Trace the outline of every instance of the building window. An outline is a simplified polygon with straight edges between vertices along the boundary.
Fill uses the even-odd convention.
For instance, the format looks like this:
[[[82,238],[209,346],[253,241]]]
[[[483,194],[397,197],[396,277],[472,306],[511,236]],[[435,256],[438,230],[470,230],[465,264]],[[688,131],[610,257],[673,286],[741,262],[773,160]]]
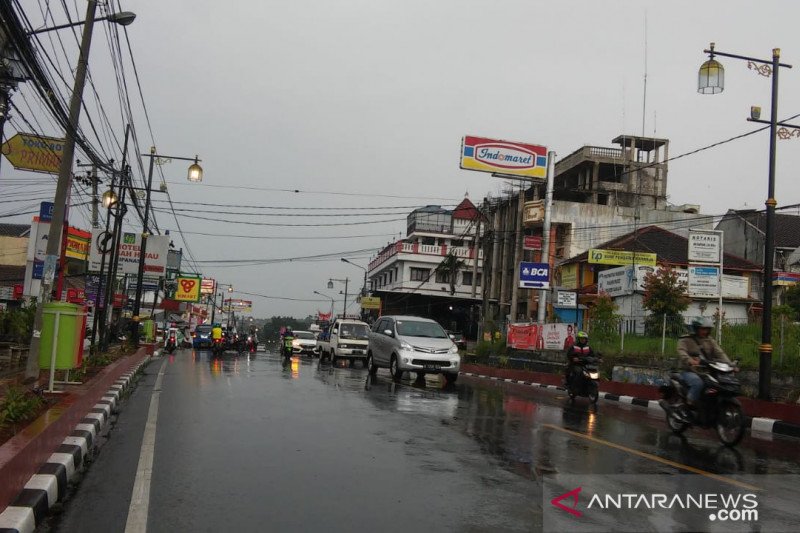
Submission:
[[[471,286],[473,281],[472,271],[463,271],[462,274],[462,284],[466,286]]]
[[[411,281],[420,281],[424,282],[429,280],[430,274],[430,269],[419,268],[411,267],[410,270],[410,277]]]
[[[389,284],[391,284],[393,280],[393,271],[389,271],[389,275],[388,273],[389,278],[388,280]]]
[[[463,247],[464,245],[464,241],[462,240],[452,240],[451,243],[452,247]]]
[[[436,283],[450,283],[450,273],[448,272],[437,271],[436,274],[435,279]]]

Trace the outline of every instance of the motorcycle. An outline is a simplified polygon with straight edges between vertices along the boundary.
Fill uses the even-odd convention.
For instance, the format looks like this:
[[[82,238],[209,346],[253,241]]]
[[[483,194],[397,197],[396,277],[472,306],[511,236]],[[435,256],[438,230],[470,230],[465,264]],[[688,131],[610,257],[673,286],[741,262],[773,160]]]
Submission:
[[[568,395],[572,401],[578,396],[587,397],[592,403],[596,404],[599,397],[598,391],[599,369],[600,358],[595,356],[588,356],[586,357],[575,358],[574,367],[567,388]]]
[[[671,372],[670,377],[670,384],[662,386],[660,390],[662,397],[658,404],[666,411],[667,424],[675,434],[681,434],[690,427],[714,428],[721,442],[727,446],[734,446],[744,437],[745,427],[745,418],[740,402],[735,398],[740,392],[740,383],[734,374],[738,371],[735,361],[733,365],[723,362],[709,361],[701,355],[698,375],[703,379],[704,387],[695,410],[691,410],[686,402],[688,387],[682,380],[680,372]]]
[[[226,349],[226,342],[224,338],[219,338],[217,339],[213,339],[211,349],[214,356],[220,355],[224,353]]]
[[[254,341],[254,339],[252,335],[251,335],[247,337],[246,342],[246,348],[249,353],[255,353],[256,351],[256,345]]]
[[[165,345],[165,353],[172,354],[176,350],[177,346],[177,340],[175,334],[171,333]]]

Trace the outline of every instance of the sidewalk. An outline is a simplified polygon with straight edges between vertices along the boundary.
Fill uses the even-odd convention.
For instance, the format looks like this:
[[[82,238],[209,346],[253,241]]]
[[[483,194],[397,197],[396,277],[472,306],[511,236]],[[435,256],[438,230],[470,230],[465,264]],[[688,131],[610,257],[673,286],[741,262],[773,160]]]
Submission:
[[[59,398],[59,402],[0,447],[0,530],[6,528],[29,531],[39,523],[50,507],[63,496],[69,481],[93,449],[98,435],[109,418],[122,392],[139,369],[149,359],[145,349],[141,348],[136,353],[121,358],[105,367],[86,384],[69,387],[68,392]]]
[[[746,415],[750,429],[754,432],[771,433],[800,438],[800,405],[765,401],[740,397],[739,400]],[[468,376],[479,377],[562,391],[562,375],[514,369],[505,369],[477,364],[462,364],[461,372]],[[658,386],[633,384],[618,382],[600,381],[600,399],[641,406],[650,409],[662,410],[656,401],[661,398]]]

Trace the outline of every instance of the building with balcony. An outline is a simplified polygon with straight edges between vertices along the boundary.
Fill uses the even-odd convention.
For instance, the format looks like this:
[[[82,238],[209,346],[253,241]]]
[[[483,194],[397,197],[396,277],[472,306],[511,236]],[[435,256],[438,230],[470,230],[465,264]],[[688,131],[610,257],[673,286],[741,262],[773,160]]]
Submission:
[[[666,139],[619,135],[611,141],[618,147],[584,146],[556,162],[551,217],[550,247],[546,254],[542,252],[546,183],[533,183],[521,195],[516,192],[490,202],[484,211],[491,223],[482,245],[488,261],[484,269],[485,282],[484,316],[502,322],[508,317],[514,320],[528,320],[537,316],[539,291],[514,288],[517,261],[549,262],[554,268],[568,259],[642,227],[656,225],[685,236],[690,228],[711,230],[713,218],[699,214],[700,206],[694,204],[674,206],[667,203],[668,148],[670,142]],[[532,237],[537,246],[524,246],[525,237]],[[516,301],[516,309],[510,309]]]
[[[477,303],[481,300],[482,272],[482,252],[476,244],[476,236],[483,233],[487,223],[470,199],[466,198],[452,211],[435,204],[411,211],[407,219],[407,234],[405,238],[389,244],[368,264],[368,276],[373,295],[381,297],[382,314],[407,314],[431,317],[447,329],[463,332],[473,338],[477,330]],[[443,267],[449,262],[450,268]]]

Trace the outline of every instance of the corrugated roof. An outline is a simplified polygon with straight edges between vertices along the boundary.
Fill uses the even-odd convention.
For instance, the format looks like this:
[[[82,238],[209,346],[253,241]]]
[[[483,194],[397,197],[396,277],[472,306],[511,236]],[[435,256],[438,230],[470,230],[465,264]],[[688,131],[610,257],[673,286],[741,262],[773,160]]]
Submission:
[[[646,226],[636,232],[632,232],[594,247],[598,249],[605,249],[655,253],[659,262],[665,262],[674,266],[688,265],[688,239],[657,226]],[[724,253],[724,270],[761,271],[760,266],[747,260],[729,253]],[[564,264],[577,263],[586,261],[588,257],[588,251],[567,260]]]
[[[20,224],[0,223],[0,236],[17,237],[27,237],[30,232],[31,224]]]

